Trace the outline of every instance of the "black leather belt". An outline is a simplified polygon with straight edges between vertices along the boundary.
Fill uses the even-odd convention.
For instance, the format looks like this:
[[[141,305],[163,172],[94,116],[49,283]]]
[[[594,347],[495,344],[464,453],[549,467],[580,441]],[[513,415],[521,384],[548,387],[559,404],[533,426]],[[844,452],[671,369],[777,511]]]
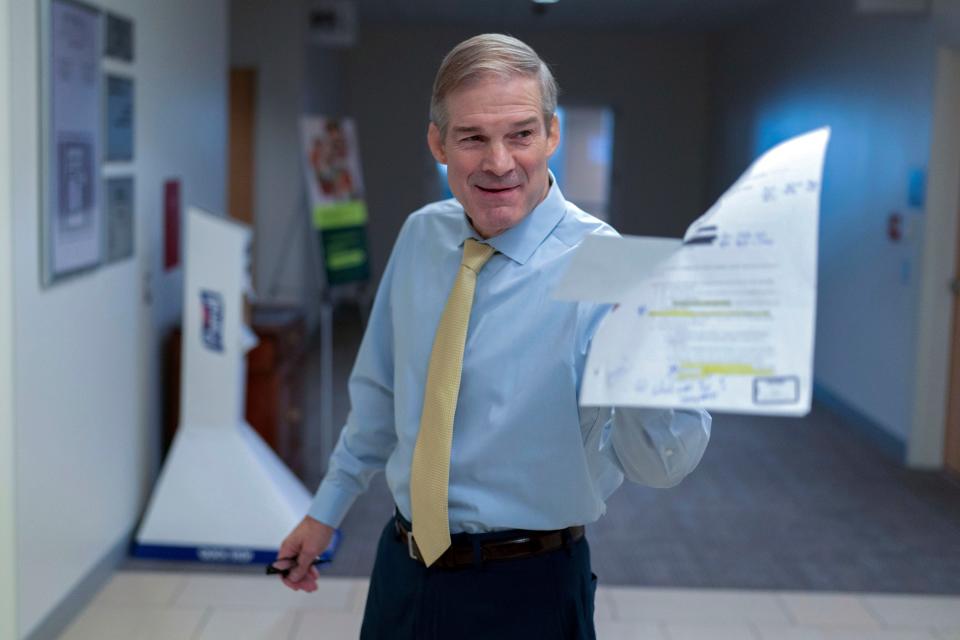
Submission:
[[[477,542],[453,540],[452,544],[432,566],[447,569],[462,568],[475,565],[480,562],[516,559],[542,554],[564,548],[565,544],[573,544],[584,537],[585,531],[584,526],[575,526],[564,529],[544,531],[526,530],[513,530],[509,532],[513,536],[503,539],[499,538]],[[413,535],[398,515],[394,520],[398,539],[407,546],[409,556],[419,562],[423,561]],[[479,545],[479,559],[475,546]]]

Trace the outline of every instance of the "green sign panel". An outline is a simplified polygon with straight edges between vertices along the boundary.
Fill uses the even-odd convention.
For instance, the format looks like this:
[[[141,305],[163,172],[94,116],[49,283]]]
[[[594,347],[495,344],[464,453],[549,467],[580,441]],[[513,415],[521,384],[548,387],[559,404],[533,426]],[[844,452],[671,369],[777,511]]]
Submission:
[[[323,250],[324,264],[328,284],[333,285],[365,280],[369,279],[369,261],[367,247],[365,226],[359,226],[343,227],[317,231],[319,241]]]

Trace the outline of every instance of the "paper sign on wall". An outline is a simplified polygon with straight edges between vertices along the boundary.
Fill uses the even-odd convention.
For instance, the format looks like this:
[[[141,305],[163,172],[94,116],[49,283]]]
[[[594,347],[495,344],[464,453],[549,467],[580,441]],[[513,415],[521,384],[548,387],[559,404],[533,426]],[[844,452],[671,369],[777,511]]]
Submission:
[[[354,124],[351,118],[336,119],[321,117],[302,118],[301,127],[303,150],[303,162],[313,224],[322,253],[327,284],[333,285],[366,280],[369,276],[369,261],[366,237],[367,211]]]

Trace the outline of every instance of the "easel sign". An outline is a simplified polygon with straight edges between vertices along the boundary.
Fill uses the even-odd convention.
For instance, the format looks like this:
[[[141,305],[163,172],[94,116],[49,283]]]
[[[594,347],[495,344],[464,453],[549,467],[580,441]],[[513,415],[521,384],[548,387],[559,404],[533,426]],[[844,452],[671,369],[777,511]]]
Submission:
[[[351,118],[331,118],[311,115],[301,120],[303,159],[312,224],[316,234],[322,256],[326,284],[330,286],[366,281],[369,277],[369,260],[366,237],[367,212],[354,123]]]

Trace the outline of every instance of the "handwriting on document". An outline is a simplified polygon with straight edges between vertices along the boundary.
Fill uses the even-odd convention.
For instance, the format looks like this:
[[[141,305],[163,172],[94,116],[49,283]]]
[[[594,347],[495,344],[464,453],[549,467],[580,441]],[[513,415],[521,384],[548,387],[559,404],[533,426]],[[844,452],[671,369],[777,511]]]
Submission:
[[[592,278],[603,284],[603,301],[620,303],[605,318],[592,341],[581,391],[581,404],[589,405],[705,408],[720,411],[800,416],[809,411],[811,398],[819,207],[823,162],[830,131],[824,128],[787,141],[761,156],[711,208],[692,224],[678,247],[652,243],[652,239],[609,239],[606,247],[584,243],[585,257],[578,264],[588,267],[571,278],[583,292]],[[613,247],[620,240],[639,250],[669,249],[652,260]]]

